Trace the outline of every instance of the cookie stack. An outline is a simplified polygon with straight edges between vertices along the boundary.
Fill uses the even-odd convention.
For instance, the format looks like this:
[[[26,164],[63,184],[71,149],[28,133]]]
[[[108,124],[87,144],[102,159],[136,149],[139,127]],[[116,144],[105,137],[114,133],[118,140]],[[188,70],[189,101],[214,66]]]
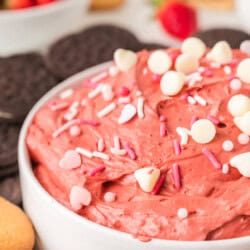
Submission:
[[[11,187],[14,193],[19,193],[19,198],[21,193],[14,189],[15,186],[16,190],[19,186],[10,181],[6,181],[6,178],[13,178],[18,182],[16,175],[18,174],[17,153],[17,146],[19,133],[23,120],[36,101],[51,88],[57,84],[55,78],[47,68],[43,60],[42,56],[33,53],[31,54],[19,55],[6,58],[0,58],[0,139],[0,176],[1,184],[0,182],[1,189],[0,194],[8,197],[13,195],[9,193],[4,183],[12,183]],[[16,194],[15,198],[11,199],[17,203],[20,202]],[[7,192],[2,193],[3,189]]]

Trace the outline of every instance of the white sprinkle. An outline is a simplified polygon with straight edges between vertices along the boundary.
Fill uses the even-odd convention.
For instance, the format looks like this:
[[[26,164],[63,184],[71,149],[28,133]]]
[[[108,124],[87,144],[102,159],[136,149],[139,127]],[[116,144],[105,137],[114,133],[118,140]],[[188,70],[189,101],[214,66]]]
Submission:
[[[224,71],[226,75],[230,75],[232,72],[232,71],[231,67],[227,66],[225,66],[224,69]]]
[[[66,113],[64,115],[64,119],[68,121],[72,120],[73,119],[77,116],[78,112],[78,110],[77,109],[74,109],[70,110]]]
[[[148,73],[148,69],[146,68],[144,68],[143,71],[143,75],[146,75]]]
[[[69,97],[73,95],[74,92],[73,89],[68,89],[66,90],[61,93],[60,94],[60,98],[63,99],[69,98]]]
[[[120,149],[120,140],[118,136],[114,136],[113,140],[114,142],[114,148],[116,149]]]
[[[116,194],[112,192],[107,192],[104,194],[104,198],[105,202],[114,202],[116,199]]]
[[[119,124],[123,124],[130,121],[136,114],[137,112],[136,107],[135,109],[134,105],[130,104],[126,104],[123,108],[122,110],[119,118],[118,121]]]
[[[56,104],[58,103],[54,103],[50,105],[50,108],[52,111],[56,111],[65,109],[69,106],[68,103],[60,103]],[[1,115],[2,111],[1,113],[0,111],[0,117]],[[11,118],[12,118],[12,116],[8,117]],[[5,116],[6,118],[6,115]]]
[[[138,116],[140,119],[144,118],[144,99],[143,97],[139,97],[137,101],[137,112]]]
[[[118,99],[118,103],[121,104],[127,104],[131,102],[131,97],[127,96],[128,97],[119,97]]]
[[[110,156],[104,153],[96,151],[95,150],[92,154],[93,158],[94,157],[100,158],[104,160],[109,160],[110,158]]]
[[[59,128],[55,131],[54,132],[52,135],[53,138],[56,138],[57,137],[62,133],[71,127],[77,124],[79,124],[80,120],[79,122],[79,119],[74,119],[76,120],[72,120],[66,123]]]
[[[102,88],[102,92],[103,98],[105,101],[111,101],[113,99],[114,95],[114,93],[112,89],[112,86],[108,84],[104,84]]]
[[[184,127],[181,128],[184,130],[190,137],[191,135],[191,131],[188,129]]]
[[[202,79],[202,77],[199,72],[195,72],[193,73],[192,73],[186,76],[186,81],[194,80],[198,80]]]
[[[85,99],[84,98],[81,102],[81,106],[83,106],[83,107],[87,105],[87,100]]]
[[[89,80],[93,83],[95,83],[99,82],[104,79],[108,76],[108,73],[105,71],[101,73],[90,79],[92,80]]]
[[[178,218],[180,219],[184,219],[188,217],[188,210],[185,208],[179,208],[177,214]]]
[[[113,101],[112,103],[108,105],[103,109],[97,113],[97,115],[100,119],[101,118],[107,115],[113,111],[116,107],[116,105]]]
[[[222,167],[222,173],[224,174],[228,174],[229,172],[229,164],[223,164]]]
[[[239,134],[238,138],[238,142],[242,145],[245,145],[249,143],[250,139],[250,137],[246,134],[243,133]]]
[[[75,150],[76,152],[80,154],[89,158],[92,158],[92,152],[90,152],[90,151],[80,147],[77,147]]]
[[[240,90],[242,86],[242,82],[238,79],[234,79],[230,81],[230,88],[233,90]]]
[[[181,127],[177,127],[176,131],[179,136],[181,137],[181,141],[180,144],[183,145],[187,145],[188,141],[188,135],[186,131],[186,130]]]
[[[228,152],[233,150],[234,146],[233,142],[231,140],[227,140],[223,142],[222,146],[223,150]]]
[[[99,152],[103,152],[105,148],[105,146],[103,138],[99,138],[97,145],[97,149]]]
[[[197,94],[194,96],[194,99],[202,106],[206,106],[207,105],[207,101],[202,97]]]
[[[214,61],[210,63],[210,65],[212,68],[219,69],[221,66],[221,64],[217,62],[214,62]]]
[[[203,73],[206,71],[206,68],[202,66],[201,65],[198,69],[198,72]]]
[[[119,72],[119,69],[115,66],[111,66],[109,69],[109,75],[112,77],[116,76]]]
[[[142,92],[140,91],[136,91],[136,95],[137,97],[142,96]]]
[[[78,108],[79,106],[79,102],[78,101],[74,101],[69,108],[69,110],[74,110]]]
[[[127,153],[128,152],[124,149],[120,149],[112,148],[110,150],[112,154],[119,155],[126,155]]]
[[[95,89],[88,93],[88,98],[92,99],[93,98],[94,98],[100,94],[102,92],[103,84],[99,84]]]
[[[187,100],[189,104],[194,105],[197,103],[195,99],[191,96],[188,96]]]

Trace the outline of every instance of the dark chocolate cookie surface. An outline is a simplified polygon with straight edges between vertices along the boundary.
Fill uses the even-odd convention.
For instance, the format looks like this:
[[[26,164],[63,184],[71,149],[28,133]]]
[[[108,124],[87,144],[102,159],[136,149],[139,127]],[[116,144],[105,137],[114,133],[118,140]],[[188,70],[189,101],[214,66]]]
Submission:
[[[71,35],[64,38],[55,43],[50,49],[48,55],[48,63],[53,73],[60,79],[64,79],[74,74],[87,68],[112,59],[114,51],[118,48],[123,48],[128,49],[135,50],[139,47],[139,42],[135,36],[131,33],[125,29],[110,25],[99,25],[101,26],[96,26],[86,29],[81,32],[77,34]]]
[[[4,123],[0,123],[0,171],[2,170],[3,166],[5,167],[13,164],[17,162],[17,145],[20,128],[18,125],[9,125]]]
[[[139,46],[137,51],[144,50],[142,49],[151,50],[163,49],[168,48],[168,46],[163,44],[155,43],[141,43]]]
[[[0,58],[0,121],[5,122],[22,122],[24,118],[28,112],[39,98],[44,94],[50,89],[58,83],[46,67],[42,57],[40,55],[33,53],[28,54],[18,55],[6,58]]]
[[[232,48],[239,48],[242,41],[247,40],[249,40],[250,38],[249,34],[243,31],[235,29],[223,28],[218,28],[216,29],[211,29],[203,31],[197,32],[199,33],[194,34],[194,36],[199,38],[205,42],[208,47],[212,47],[219,41],[225,40],[226,41],[230,44]]]

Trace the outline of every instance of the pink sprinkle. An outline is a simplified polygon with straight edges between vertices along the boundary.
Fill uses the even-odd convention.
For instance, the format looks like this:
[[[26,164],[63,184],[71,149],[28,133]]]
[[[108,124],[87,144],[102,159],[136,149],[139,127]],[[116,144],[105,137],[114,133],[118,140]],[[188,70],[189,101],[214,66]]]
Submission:
[[[181,186],[180,173],[180,168],[178,164],[176,163],[175,162],[172,166],[173,173],[174,185],[177,190],[180,190]]]
[[[192,126],[195,122],[199,120],[199,118],[198,117],[194,115],[195,116],[192,116],[190,124]]]
[[[83,125],[84,125],[99,126],[100,124],[100,122],[93,120],[80,120],[80,124]]]
[[[79,126],[77,125],[75,125],[71,127],[70,130],[70,134],[71,136],[76,137],[80,135],[81,134],[81,130]]]
[[[55,111],[62,110],[66,109],[69,105],[68,103],[56,103],[54,102],[49,105],[49,106],[52,111]]]
[[[152,192],[152,195],[157,195],[159,192],[165,181],[166,177],[166,175],[164,174],[162,174],[159,179],[154,188]]]
[[[160,76],[162,75],[154,74],[152,76],[152,81],[155,83],[159,83],[160,82],[162,77]]]
[[[110,202],[108,203],[113,202],[116,200],[116,194],[112,192],[106,192],[104,195],[104,201],[106,202]]]
[[[188,94],[187,92],[183,94],[180,98],[181,100],[186,101],[187,101],[187,100],[189,96],[189,92]]]
[[[203,147],[202,152],[209,160],[216,169],[221,169],[222,165],[216,158],[213,153],[206,148],[204,148]]]
[[[97,149],[99,152],[103,152],[105,148],[105,146],[103,138],[99,138],[97,145]]]
[[[103,171],[107,168],[103,165],[102,165],[100,166],[99,166],[90,171],[89,176],[93,177],[94,176],[98,173],[104,172]]]
[[[96,88],[98,84],[93,82],[88,79],[89,80],[85,80],[82,84],[82,87],[85,88],[90,88],[95,89]]]
[[[57,137],[65,131],[71,127],[75,125],[80,123],[80,120],[79,119],[76,119],[72,120],[68,122],[63,125],[52,134],[52,137],[55,138]]]
[[[165,137],[167,135],[166,124],[162,122],[160,124],[160,136]]]
[[[126,87],[125,86],[121,86],[119,90],[119,95],[123,97],[125,97],[129,95],[130,94],[130,90]]]
[[[179,142],[176,138],[174,141],[173,139],[173,144],[175,153],[176,155],[180,155],[181,153],[181,147]]]
[[[165,116],[161,115],[159,119],[160,121],[161,122],[165,122],[167,120]]]
[[[220,124],[220,120],[214,116],[210,115],[208,115],[207,118],[209,120],[215,124],[216,125]]]
[[[130,158],[130,159],[135,160],[136,160],[137,156],[133,149],[130,147],[128,143],[125,143],[124,147],[128,154]]]

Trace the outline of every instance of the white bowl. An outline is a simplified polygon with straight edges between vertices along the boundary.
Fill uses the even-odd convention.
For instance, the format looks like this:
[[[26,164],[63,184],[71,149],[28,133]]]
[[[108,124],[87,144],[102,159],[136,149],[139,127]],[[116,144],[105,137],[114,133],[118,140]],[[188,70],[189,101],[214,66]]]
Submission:
[[[64,35],[77,30],[83,20],[83,15],[87,8],[90,0],[60,0],[60,1],[41,6],[39,6],[18,10],[8,10],[0,11],[0,56],[6,56],[18,53],[22,53],[33,50],[43,50],[50,44]]]
[[[59,203],[45,191],[36,178],[33,173],[25,141],[28,129],[36,112],[52,98],[62,91],[70,86],[79,84],[85,79],[103,70],[107,69],[110,63],[107,63],[91,68],[68,79],[45,95],[33,108],[24,122],[19,139],[19,146],[18,151],[20,174],[24,208],[34,224],[37,234],[39,249],[54,250],[139,250],[231,250],[250,250],[250,237],[239,238],[230,240],[189,242],[178,241],[160,240],[156,239],[146,243],[141,242],[128,234],[105,227],[90,221],[74,213]]]

